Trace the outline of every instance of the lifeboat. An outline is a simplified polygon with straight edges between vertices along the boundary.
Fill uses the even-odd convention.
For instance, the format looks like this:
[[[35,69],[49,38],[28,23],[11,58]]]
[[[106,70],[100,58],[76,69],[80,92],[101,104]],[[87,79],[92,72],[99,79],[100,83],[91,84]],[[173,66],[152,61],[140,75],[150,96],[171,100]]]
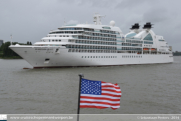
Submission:
[[[142,49],[148,51],[149,49],[148,48],[144,48]]]
[[[151,48],[151,51],[156,51],[156,49],[155,48]]]

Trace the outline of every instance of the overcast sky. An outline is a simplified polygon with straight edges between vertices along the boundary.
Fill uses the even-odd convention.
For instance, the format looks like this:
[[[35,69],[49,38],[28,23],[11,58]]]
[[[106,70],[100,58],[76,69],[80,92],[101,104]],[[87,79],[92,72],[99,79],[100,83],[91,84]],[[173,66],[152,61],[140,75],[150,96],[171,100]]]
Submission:
[[[116,26],[120,27],[124,34],[128,33],[130,28],[135,22],[141,24],[141,28],[146,22],[150,22],[154,24],[153,31],[158,35],[162,35],[171,47],[172,46],[174,51],[181,51],[181,6],[181,0],[0,0],[0,40],[10,41],[10,35],[13,34],[13,41],[15,42],[26,43],[28,40],[34,43],[42,38],[48,34],[50,30],[56,29],[64,24],[64,19],[68,23],[93,23],[93,17],[92,19],[94,13],[99,13],[102,15],[106,15],[106,17],[102,19],[102,24],[109,25],[110,20],[114,20],[116,22]]]

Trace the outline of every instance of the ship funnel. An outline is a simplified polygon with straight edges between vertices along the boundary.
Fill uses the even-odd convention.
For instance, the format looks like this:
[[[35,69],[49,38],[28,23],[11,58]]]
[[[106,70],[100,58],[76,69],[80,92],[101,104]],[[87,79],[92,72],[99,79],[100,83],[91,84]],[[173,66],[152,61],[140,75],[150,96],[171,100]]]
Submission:
[[[153,28],[152,25],[154,25],[149,22],[148,22],[144,25],[143,29],[149,29]]]
[[[140,25],[138,23],[134,23],[136,24],[132,25],[132,28],[130,28],[131,30],[135,29],[139,29]]]
[[[132,28],[129,29],[134,30],[135,33],[139,33],[139,29],[140,25],[138,23],[134,23],[136,24],[132,25]]]

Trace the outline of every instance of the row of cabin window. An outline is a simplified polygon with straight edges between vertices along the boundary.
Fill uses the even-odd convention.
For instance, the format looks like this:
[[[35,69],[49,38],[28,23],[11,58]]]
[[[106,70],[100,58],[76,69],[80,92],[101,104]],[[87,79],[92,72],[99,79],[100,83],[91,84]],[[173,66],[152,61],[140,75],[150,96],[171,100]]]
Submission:
[[[136,44],[126,43],[122,43],[122,46],[137,46],[142,47],[142,44]]]
[[[106,30],[96,30],[87,28],[83,28],[84,31],[97,32],[97,31],[103,33],[118,34],[121,34],[119,32]]]
[[[83,30],[83,28],[59,28],[59,30]]]
[[[49,42],[53,41],[51,42],[61,42],[61,40],[48,40]],[[44,42],[46,42],[46,40],[41,40]]]
[[[92,37],[82,36],[78,36],[78,40],[79,39],[83,39],[96,40],[101,40],[112,41],[116,41],[117,39],[110,38],[106,38],[96,37]],[[76,38],[77,38],[77,37],[73,37]]]
[[[62,40],[52,40],[54,43],[54,41],[58,42],[59,41],[60,42]],[[49,39],[49,41],[50,41],[50,40]]]
[[[121,57],[124,58],[142,58],[142,56],[133,56],[129,55],[125,55]]]
[[[133,51],[130,51],[126,52],[128,51],[124,51],[120,50],[122,51],[118,50],[117,53],[134,53],[141,54],[143,52],[141,51],[135,51],[137,50]]]
[[[78,52],[91,53],[117,53],[117,51],[115,50],[90,50],[76,49],[69,49],[68,52]]]
[[[112,35],[108,36],[110,35],[105,35],[103,36],[79,36],[77,37],[86,38],[93,38],[98,37],[96,38],[105,37],[114,38],[115,40],[116,36]]]
[[[128,43],[123,43],[120,45],[125,46],[137,46],[142,47],[142,44],[138,44]]]
[[[117,47],[103,46],[91,46],[77,45],[66,45],[66,48],[77,48],[90,49],[105,49],[116,50],[117,48]]]
[[[58,32],[52,32],[48,34],[82,34],[84,32],[82,31],[60,31]]]
[[[122,43],[122,46],[131,46],[133,44],[129,43]]]
[[[153,44],[153,42],[148,42],[144,41],[144,44]]]
[[[122,47],[122,50],[142,50],[142,48],[134,48],[126,47]]]
[[[108,33],[117,34],[121,34],[118,32],[105,30],[100,30],[100,32],[104,33]]]
[[[95,41],[90,41],[84,40],[86,41],[82,40],[75,40],[75,43],[79,43],[90,44],[96,44],[109,45],[117,45],[117,43],[115,42],[109,42]]]
[[[96,36],[107,37],[111,37],[116,38],[116,35],[105,34],[95,33],[85,33],[87,32],[83,33],[87,35]]]
[[[50,37],[69,37],[69,35],[59,35],[61,36],[55,35],[51,35],[53,36],[47,36]],[[70,35],[70,37],[71,37],[71,36]]]
[[[126,40],[126,42],[135,43],[143,43],[143,41],[130,40]]]
[[[143,45],[146,47],[152,47],[152,45]]]
[[[117,58],[117,56],[82,56],[82,58]]]

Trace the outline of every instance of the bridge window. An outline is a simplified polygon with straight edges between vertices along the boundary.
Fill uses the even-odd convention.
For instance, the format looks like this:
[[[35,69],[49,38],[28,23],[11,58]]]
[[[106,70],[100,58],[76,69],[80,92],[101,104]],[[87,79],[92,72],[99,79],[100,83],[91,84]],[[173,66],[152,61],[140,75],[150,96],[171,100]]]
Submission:
[[[136,33],[131,33],[127,35],[126,38],[130,38],[136,35]]]
[[[153,39],[150,33],[142,40],[149,40],[153,41]]]

